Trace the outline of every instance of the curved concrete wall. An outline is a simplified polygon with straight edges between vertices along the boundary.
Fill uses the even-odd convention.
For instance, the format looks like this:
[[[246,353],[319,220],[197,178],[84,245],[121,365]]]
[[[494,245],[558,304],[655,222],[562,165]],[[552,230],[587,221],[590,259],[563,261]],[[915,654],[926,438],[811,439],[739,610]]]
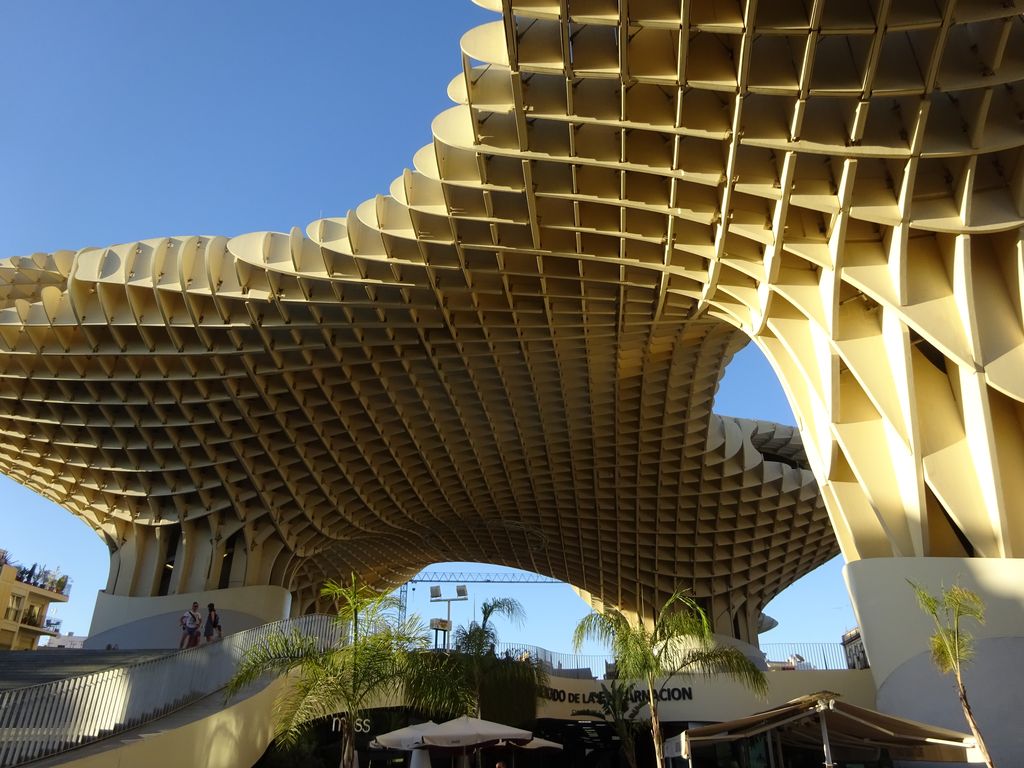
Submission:
[[[236,701],[212,714],[187,722],[189,711],[152,723],[143,733],[134,732],[62,756],[49,765],[58,763],[66,768],[134,768],[139,765],[154,768],[246,768],[255,764],[270,744],[273,736],[273,702],[283,689],[285,681],[282,677],[248,697]]]
[[[929,638],[935,626],[920,609],[908,579],[936,594],[956,583],[978,593],[986,603],[986,624],[965,621],[963,627],[976,638],[976,659],[965,668],[964,683],[982,733],[997,764],[1024,765],[1024,723],[1020,708],[1024,677],[1024,559],[917,558],[859,560],[848,564],[844,571],[878,691],[879,710],[963,731],[969,730],[958,701],[953,677],[940,675],[930,659]]]
[[[976,643],[976,659],[965,669],[964,680],[968,697],[982,733],[997,765],[1024,765],[1024,717],[1020,709],[1021,693],[1024,688],[1024,638],[1018,637],[980,638]],[[878,708],[883,711],[906,714],[924,722],[963,731],[969,731],[956,695],[952,676],[939,675],[928,652],[922,652],[900,665],[878,689],[877,698]]]
[[[715,638],[719,644],[733,646],[739,650],[762,671],[768,671],[768,666],[764,652],[754,645],[730,636],[716,633]]]
[[[108,645],[116,645],[121,649],[144,649],[177,648],[181,637],[179,618],[195,602],[199,602],[204,620],[208,603],[213,602],[217,607],[225,633],[232,633],[289,617],[291,602],[290,593],[281,587],[255,586],[148,598],[128,597],[99,592],[89,637],[84,644],[87,649],[102,649]]]

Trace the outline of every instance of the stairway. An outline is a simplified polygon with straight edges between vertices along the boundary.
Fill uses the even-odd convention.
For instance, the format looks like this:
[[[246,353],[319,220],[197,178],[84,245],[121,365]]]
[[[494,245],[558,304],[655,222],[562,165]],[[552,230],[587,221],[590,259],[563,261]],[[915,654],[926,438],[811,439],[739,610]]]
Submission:
[[[331,616],[310,615],[260,626],[225,637],[223,641],[184,650],[157,650],[111,651],[67,649],[0,653],[0,768],[9,768],[75,750],[128,732],[207,699],[214,711],[223,709],[223,699],[216,695],[233,675],[245,653],[271,635],[295,631],[314,636],[327,645],[338,642],[338,627]]]
[[[115,667],[128,666],[170,654],[174,650],[112,650],[55,649],[31,651],[0,651],[0,691],[36,685],[92,673]]]

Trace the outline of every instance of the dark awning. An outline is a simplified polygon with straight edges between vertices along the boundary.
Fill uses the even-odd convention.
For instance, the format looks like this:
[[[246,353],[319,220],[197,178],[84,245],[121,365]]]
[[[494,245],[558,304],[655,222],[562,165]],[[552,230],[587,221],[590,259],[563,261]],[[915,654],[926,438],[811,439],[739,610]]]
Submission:
[[[842,702],[837,694],[824,691],[795,699],[781,706],[732,721],[689,729],[665,742],[665,756],[689,757],[694,746],[749,738],[770,731],[785,742],[801,746],[823,746],[823,737],[827,739],[833,749],[847,748],[860,750],[886,748],[894,759],[951,762],[982,762],[973,737],[968,734],[901,718]]]

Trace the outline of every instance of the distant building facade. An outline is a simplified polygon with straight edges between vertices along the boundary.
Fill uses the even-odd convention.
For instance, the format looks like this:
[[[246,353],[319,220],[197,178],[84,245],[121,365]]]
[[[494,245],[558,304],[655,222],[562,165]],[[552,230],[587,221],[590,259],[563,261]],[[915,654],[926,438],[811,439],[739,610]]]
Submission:
[[[48,642],[39,646],[40,649],[84,649],[84,644],[87,639],[87,635],[76,635],[72,632],[49,638]]]
[[[859,629],[861,628],[857,627],[843,634],[842,638],[842,642],[848,665],[850,669],[866,669],[870,666],[868,660],[865,646]]]

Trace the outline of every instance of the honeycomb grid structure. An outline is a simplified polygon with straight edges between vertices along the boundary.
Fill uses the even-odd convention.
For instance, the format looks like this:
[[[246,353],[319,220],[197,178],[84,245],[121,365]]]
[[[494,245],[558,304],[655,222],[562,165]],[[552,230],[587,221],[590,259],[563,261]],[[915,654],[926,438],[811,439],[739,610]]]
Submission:
[[[1024,542],[1020,509],[1024,342],[1022,249],[1024,24],[1019,3],[987,0],[479,0],[502,17],[463,36],[463,71],[448,88],[455,105],[433,121],[433,139],[386,195],[367,201],[343,219],[319,219],[302,232],[173,238],[9,259],[0,268],[0,465],[5,473],[63,505],[101,531],[112,551],[111,593],[142,596],[247,584],[286,585],[307,605],[323,578],[355,571],[381,583],[394,583],[436,559],[478,560],[522,567],[568,580],[590,599],[646,612],[678,584],[708,601],[718,629],[752,641],[761,609],[772,595],[834,554],[833,528],[846,559],[923,556],[1018,557]],[[793,405],[801,430],[716,416],[710,406],[725,363],[750,338],[767,354]]]

